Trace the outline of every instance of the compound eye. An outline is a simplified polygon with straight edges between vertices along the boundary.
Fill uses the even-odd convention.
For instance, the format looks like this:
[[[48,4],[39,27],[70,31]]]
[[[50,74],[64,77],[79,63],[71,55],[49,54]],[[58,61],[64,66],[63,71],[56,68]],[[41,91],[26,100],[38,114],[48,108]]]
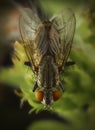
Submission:
[[[35,91],[35,96],[38,101],[41,102],[43,99],[44,94],[43,91],[37,91],[36,93]]]
[[[56,101],[61,97],[61,92],[59,90],[55,90],[54,92],[53,90],[53,100]]]

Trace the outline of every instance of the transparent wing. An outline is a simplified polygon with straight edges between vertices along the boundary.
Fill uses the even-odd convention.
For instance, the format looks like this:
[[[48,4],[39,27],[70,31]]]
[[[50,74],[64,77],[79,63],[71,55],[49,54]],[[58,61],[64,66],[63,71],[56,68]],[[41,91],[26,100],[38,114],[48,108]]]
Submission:
[[[26,38],[26,39],[33,40],[34,38],[34,34],[38,25],[39,25],[40,21],[40,20],[36,13],[32,11],[32,10],[28,8],[23,8],[25,9],[21,9],[20,24],[20,28],[22,32],[22,36]]]
[[[59,56],[60,62],[61,62],[60,64],[61,66],[65,66],[65,64],[68,58],[72,45],[74,34],[75,30],[76,22],[75,16],[71,9],[68,9],[64,11],[60,14],[59,14],[52,19],[52,21],[56,26],[56,27],[60,34],[61,42],[61,52]]]
[[[31,9],[27,8],[23,9],[21,9],[21,13],[22,13],[19,19],[19,23],[20,33],[23,41],[23,45],[27,55],[28,59],[31,63],[32,67],[36,67],[38,63],[35,62],[39,62],[39,59],[37,59],[37,53],[35,52],[34,45],[35,33],[38,26],[40,22],[40,20],[38,16],[33,12],[32,11]]]

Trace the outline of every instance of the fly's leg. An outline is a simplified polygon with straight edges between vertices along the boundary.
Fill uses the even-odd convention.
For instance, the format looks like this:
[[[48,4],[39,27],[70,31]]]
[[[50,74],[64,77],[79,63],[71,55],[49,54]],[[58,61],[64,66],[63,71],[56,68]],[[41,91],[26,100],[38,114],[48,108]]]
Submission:
[[[33,87],[32,91],[35,92],[35,90],[36,90],[38,86],[37,82],[36,81]],[[29,61],[25,61],[24,64],[25,65],[31,67],[32,66],[30,62]],[[35,71],[37,71],[36,69]]]
[[[62,82],[60,80],[59,85],[60,89],[64,92],[64,87]]]
[[[65,66],[68,67],[76,64],[75,63],[74,61],[69,61],[65,63]],[[64,67],[63,64],[60,68],[59,66],[59,71],[61,74],[64,70]]]
[[[25,65],[29,67],[32,67],[32,66],[31,62],[27,61],[25,61],[24,64]],[[33,72],[36,73],[34,72],[38,73],[38,67],[34,66],[34,71],[33,68],[32,69]]]
[[[38,85],[36,81],[33,87],[32,91],[35,92],[35,91],[38,87]]]
[[[25,65],[31,67],[31,63],[29,61],[25,61],[24,64]]]
[[[74,65],[76,63],[73,61],[69,61],[67,62],[66,62],[65,66],[66,64],[66,68],[67,67]]]

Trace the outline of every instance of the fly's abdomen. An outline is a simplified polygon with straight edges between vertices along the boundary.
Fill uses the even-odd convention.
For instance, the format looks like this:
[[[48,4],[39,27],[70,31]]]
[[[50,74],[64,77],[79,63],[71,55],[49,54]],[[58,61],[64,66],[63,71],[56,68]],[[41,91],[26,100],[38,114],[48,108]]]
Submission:
[[[54,23],[52,23],[49,21],[44,21],[43,23],[39,25],[36,36],[35,40],[35,44],[36,48],[40,54],[41,55],[43,56],[44,55],[48,54],[53,56],[54,55],[58,55],[56,54],[60,53],[60,49],[61,45],[60,38],[59,34],[56,28],[53,24]]]

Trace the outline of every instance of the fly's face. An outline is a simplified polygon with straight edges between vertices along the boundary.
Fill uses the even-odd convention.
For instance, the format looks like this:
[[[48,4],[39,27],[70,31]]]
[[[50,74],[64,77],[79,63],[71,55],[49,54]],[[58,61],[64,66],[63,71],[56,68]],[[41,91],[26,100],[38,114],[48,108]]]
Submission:
[[[62,94],[61,91],[57,90],[50,89],[52,90],[48,89],[50,90],[46,89],[42,89],[44,90],[40,90],[35,93],[36,99],[43,104],[44,104],[44,107],[49,108],[53,103],[54,102],[58,100],[58,98],[59,100]]]
[[[24,63],[28,63],[25,65],[29,65],[36,76],[37,78],[32,91],[36,93],[36,98],[47,107],[48,107],[55,101],[60,98],[61,94],[60,90],[64,90],[63,84],[62,83],[60,77],[66,66],[74,65],[73,64],[73,62],[68,62],[68,57],[70,53],[72,45],[74,35],[76,22],[74,13],[69,9],[61,13],[47,21],[41,21],[37,14],[33,13],[34,12],[29,9],[25,9],[20,18],[20,31],[23,42],[23,45],[28,59],[29,60]]]

